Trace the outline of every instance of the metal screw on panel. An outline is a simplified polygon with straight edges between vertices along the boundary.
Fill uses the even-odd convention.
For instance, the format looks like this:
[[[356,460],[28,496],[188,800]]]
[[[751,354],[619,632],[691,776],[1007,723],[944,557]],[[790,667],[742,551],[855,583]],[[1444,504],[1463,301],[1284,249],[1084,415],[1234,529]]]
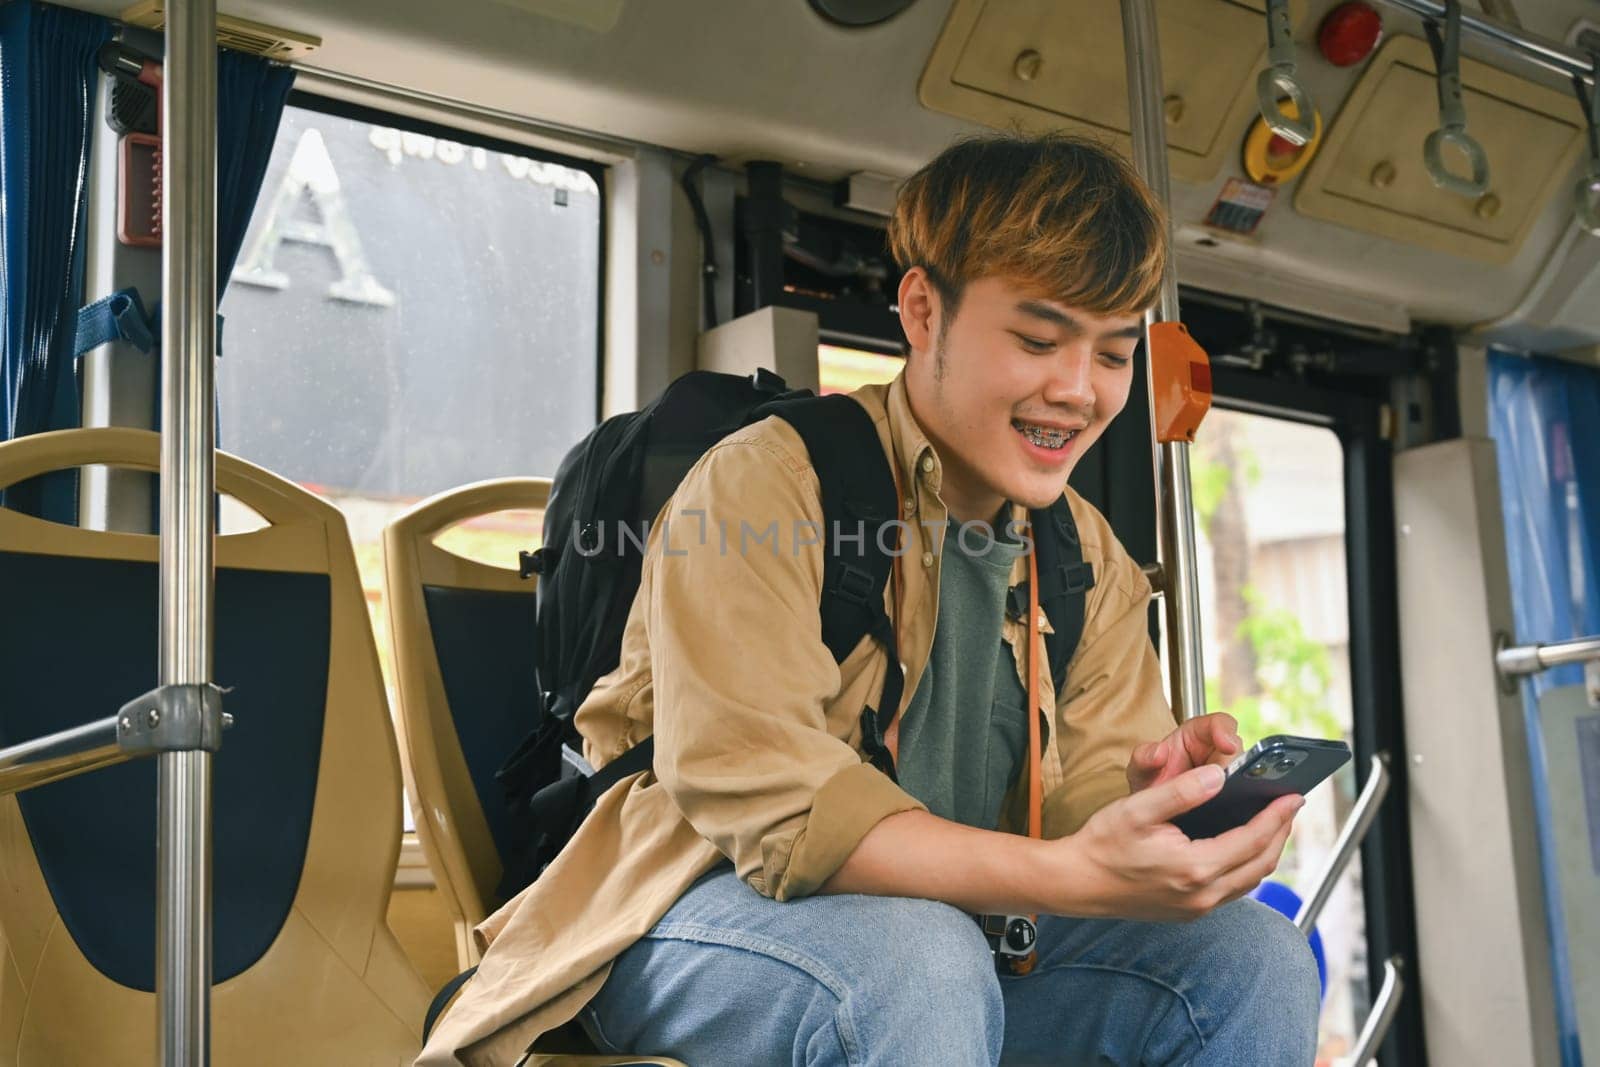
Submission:
[[[1475,208],[1475,214],[1481,219],[1486,221],[1495,218],[1500,212],[1502,205],[1501,199],[1492,192],[1485,194],[1476,201]]]
[[[1040,72],[1042,65],[1042,56],[1037,50],[1029,49],[1020,53],[1015,60],[1013,70],[1015,77],[1026,82],[1035,80]]]
[[[1185,114],[1186,106],[1183,96],[1174,94],[1166,96],[1163,102],[1165,119],[1169,125],[1175,125],[1181,122]]]
[[[1376,189],[1386,189],[1393,183],[1397,175],[1396,169],[1391,161],[1384,160],[1375,165],[1370,175],[1370,182]]]
[[[126,715],[122,715],[119,719],[118,723],[118,727],[121,732],[126,732],[132,729],[132,721],[130,716]]]
[[[158,709],[152,708],[148,710],[147,719],[147,725],[152,729],[158,727],[161,720],[161,715]]]

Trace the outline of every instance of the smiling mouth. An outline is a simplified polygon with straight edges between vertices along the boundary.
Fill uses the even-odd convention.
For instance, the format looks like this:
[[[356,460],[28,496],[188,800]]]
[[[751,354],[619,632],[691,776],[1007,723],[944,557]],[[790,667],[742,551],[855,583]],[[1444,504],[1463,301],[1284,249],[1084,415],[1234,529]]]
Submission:
[[[1059,428],[1038,426],[1014,419],[1011,426],[1034,445],[1050,450],[1061,450],[1079,434],[1080,430],[1064,430]]]

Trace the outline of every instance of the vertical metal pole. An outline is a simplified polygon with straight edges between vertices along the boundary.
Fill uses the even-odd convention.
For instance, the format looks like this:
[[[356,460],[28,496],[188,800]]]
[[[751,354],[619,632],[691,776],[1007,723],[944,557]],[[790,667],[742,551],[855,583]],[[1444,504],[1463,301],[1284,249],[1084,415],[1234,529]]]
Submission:
[[[203,685],[212,681],[214,418],[216,111],[215,0],[170,0],[167,6],[162,178],[163,271],[160,601],[160,684]],[[160,1062],[166,1066],[209,1063],[211,959],[211,754],[196,750],[159,755],[157,986]]]
[[[1161,443],[1156,459],[1158,538],[1171,695],[1174,711],[1183,719],[1205,714],[1205,706],[1192,493],[1187,443]],[[1156,22],[1152,0],[1121,0],[1134,165],[1164,207],[1171,203],[1165,130],[1164,96]],[[1146,322],[1178,321],[1180,312],[1174,257],[1169,259],[1158,302]],[[1150,401],[1154,407],[1153,373]],[[1168,219],[1169,244],[1172,225]]]

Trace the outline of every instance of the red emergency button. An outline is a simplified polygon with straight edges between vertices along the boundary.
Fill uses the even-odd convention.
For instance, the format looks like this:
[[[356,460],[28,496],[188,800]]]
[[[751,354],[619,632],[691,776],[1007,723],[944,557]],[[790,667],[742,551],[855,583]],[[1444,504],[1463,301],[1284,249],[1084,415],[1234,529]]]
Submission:
[[[1372,53],[1382,36],[1382,17],[1372,5],[1361,0],[1351,0],[1338,6],[1325,17],[1318,31],[1318,45],[1321,53],[1331,64],[1341,67],[1351,66],[1363,60]]]

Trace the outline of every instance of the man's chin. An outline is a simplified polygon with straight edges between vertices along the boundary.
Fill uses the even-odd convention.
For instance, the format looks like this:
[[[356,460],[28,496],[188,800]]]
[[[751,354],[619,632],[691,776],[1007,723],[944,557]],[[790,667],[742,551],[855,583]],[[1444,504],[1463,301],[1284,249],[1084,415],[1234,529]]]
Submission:
[[[1016,485],[1007,498],[1031,510],[1042,510],[1051,507],[1064,493],[1070,468],[1058,482],[1042,483],[1035,479],[1030,479],[1027,483]]]

